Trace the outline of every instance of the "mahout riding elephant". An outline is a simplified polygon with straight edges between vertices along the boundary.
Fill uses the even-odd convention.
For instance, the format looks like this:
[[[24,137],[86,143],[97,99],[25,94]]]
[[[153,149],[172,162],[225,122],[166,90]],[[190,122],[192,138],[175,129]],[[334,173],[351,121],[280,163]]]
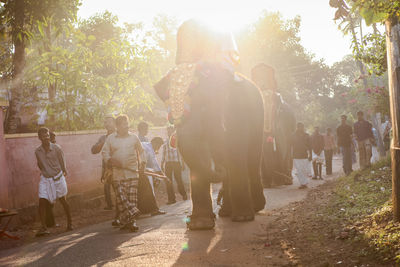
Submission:
[[[235,73],[233,68],[237,61],[237,55],[230,35],[218,35],[213,33],[196,21],[190,20],[183,23],[178,30],[177,39],[177,47],[176,66],[154,86],[158,95],[169,107],[169,120],[175,124],[178,148],[190,170],[192,209],[192,214],[187,221],[188,228],[193,230],[206,229],[212,229],[215,224],[215,215],[213,211],[210,183],[219,180],[223,181],[224,202],[218,215],[223,216],[230,216],[232,221],[249,221],[254,220],[255,213],[263,209],[265,205],[265,199],[261,182],[260,169],[262,149],[264,112],[262,97],[258,88],[251,82],[242,76]]]
[[[286,184],[292,184],[292,166],[291,145],[290,147],[291,138],[296,126],[295,114],[289,105],[284,101],[282,97],[277,91],[277,84],[274,70],[271,66],[261,63],[252,68],[252,80],[255,82],[262,92],[264,103],[264,137],[262,167],[262,179],[264,187],[269,187]]]

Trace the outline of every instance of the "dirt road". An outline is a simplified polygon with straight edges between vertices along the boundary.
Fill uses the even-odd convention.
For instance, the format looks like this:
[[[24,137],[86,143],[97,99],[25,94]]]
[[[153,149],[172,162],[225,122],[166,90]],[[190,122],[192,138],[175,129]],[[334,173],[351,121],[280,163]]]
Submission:
[[[0,266],[93,266],[113,265],[124,266],[207,266],[258,265],[262,266],[275,265],[286,265],[289,261],[280,249],[272,249],[264,253],[256,253],[261,249],[270,246],[260,234],[268,222],[268,214],[280,212],[279,209],[291,203],[304,199],[308,190],[299,190],[297,179],[293,185],[264,190],[267,200],[266,208],[257,216],[255,221],[246,223],[232,223],[229,218],[218,218],[215,229],[211,231],[187,231],[184,219],[190,212],[190,201],[179,202],[173,205],[161,207],[167,211],[166,215],[142,218],[137,222],[141,230],[137,233],[127,233],[111,227],[110,222],[103,223],[76,230],[59,236],[40,239],[33,243],[20,247],[3,251],[0,251]],[[335,179],[340,171],[341,162],[340,158],[334,158],[334,174],[324,180]],[[310,181],[310,189],[319,185],[324,181]],[[218,185],[213,188],[214,200],[218,189]]]

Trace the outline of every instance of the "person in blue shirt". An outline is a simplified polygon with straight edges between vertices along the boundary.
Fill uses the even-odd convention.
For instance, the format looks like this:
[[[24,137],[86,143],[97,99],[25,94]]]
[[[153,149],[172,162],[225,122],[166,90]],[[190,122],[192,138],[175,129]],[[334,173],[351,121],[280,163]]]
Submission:
[[[149,126],[146,122],[143,121],[139,123],[137,127],[138,133],[138,137],[141,142],[149,142],[147,137]]]
[[[153,177],[149,176],[139,177],[138,202],[138,207],[142,214],[150,213],[152,216],[157,215],[165,214],[165,211],[160,210],[156,202],[154,191],[154,186]],[[142,142],[142,146],[144,150],[146,159],[146,170],[160,174],[162,174],[161,169],[156,159],[156,154],[160,148],[164,144],[162,137],[155,137],[149,142]]]

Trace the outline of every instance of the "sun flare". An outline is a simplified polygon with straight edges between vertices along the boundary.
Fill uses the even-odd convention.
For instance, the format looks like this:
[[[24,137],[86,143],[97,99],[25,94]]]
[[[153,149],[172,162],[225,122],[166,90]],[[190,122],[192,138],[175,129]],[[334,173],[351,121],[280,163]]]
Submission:
[[[218,32],[228,33],[229,32],[236,32],[242,29],[252,21],[245,17],[234,16],[236,15],[234,14],[209,13],[205,14],[199,12],[199,14],[194,15],[194,18],[202,22],[206,25],[211,29]]]

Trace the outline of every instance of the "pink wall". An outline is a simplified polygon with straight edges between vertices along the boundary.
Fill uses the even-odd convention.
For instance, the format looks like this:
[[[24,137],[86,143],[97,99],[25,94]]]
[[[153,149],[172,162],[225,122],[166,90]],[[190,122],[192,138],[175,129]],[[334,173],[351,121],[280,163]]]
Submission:
[[[4,132],[3,125],[3,121],[4,113],[2,108],[0,105],[0,207],[4,208],[8,208],[9,207],[8,186],[10,177],[6,158],[5,147],[5,142],[3,132]]]
[[[37,137],[24,137],[20,138],[6,138],[6,153],[10,172],[12,179],[9,185],[9,199],[13,208],[21,208],[37,202],[38,190],[38,184],[40,177],[40,173],[36,164],[36,160],[34,152],[37,147],[41,145]],[[95,143],[101,134],[80,134],[78,135],[69,135],[57,136],[57,142],[62,148],[65,155],[68,173],[67,182],[70,194],[83,192],[92,189],[101,185],[99,181],[101,170],[101,155],[92,155],[90,151],[91,146]]]
[[[15,137],[9,136],[5,139],[7,161],[11,179],[8,183],[8,203],[10,208],[22,208],[37,203],[38,199],[38,185],[40,173],[36,164],[36,159],[34,153],[35,149],[40,146],[40,142],[36,136]],[[87,134],[83,134],[78,132],[74,134],[57,134],[56,140],[63,150],[65,155],[68,173],[67,180],[69,194],[82,193],[92,191],[103,186],[100,182],[101,170],[101,154],[91,155],[91,148],[102,134],[101,133]],[[160,129],[152,129],[149,134],[150,138],[158,134],[164,134],[166,130]],[[0,202],[0,206],[3,206],[2,202]]]

